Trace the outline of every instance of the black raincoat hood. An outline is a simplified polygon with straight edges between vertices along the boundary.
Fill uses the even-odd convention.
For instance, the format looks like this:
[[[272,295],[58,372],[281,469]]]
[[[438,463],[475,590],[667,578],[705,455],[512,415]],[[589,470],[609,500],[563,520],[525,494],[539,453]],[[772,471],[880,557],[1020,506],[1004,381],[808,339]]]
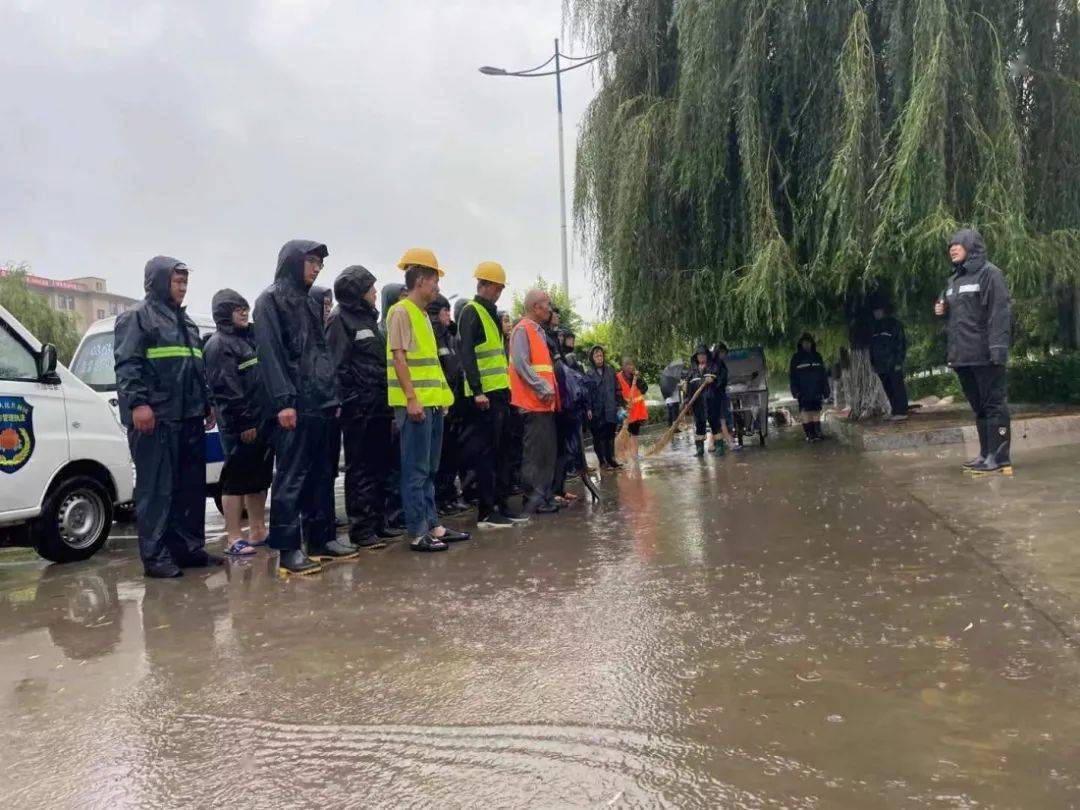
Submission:
[[[156,256],[147,262],[144,269],[144,287],[147,297],[175,306],[171,296],[170,288],[171,284],[171,275],[174,270],[188,271],[187,266],[179,260],[172,257],[162,256]]]
[[[960,245],[964,247],[967,253],[967,259],[961,264],[967,272],[976,272],[986,264],[986,256],[987,250],[985,240],[977,230],[968,228],[957,231],[950,239],[949,246]]]
[[[405,289],[405,285],[400,283],[390,283],[383,286],[381,293],[382,310],[384,317],[386,312],[396,303],[400,300],[402,291]]]
[[[603,364],[607,365],[607,353],[605,348],[601,344],[596,344],[589,348],[587,367],[597,368],[594,361],[594,353],[598,350],[603,351],[605,360]]]
[[[374,285],[376,278],[369,270],[359,265],[346,267],[334,282],[334,291],[340,307],[354,311],[366,310],[370,307],[363,297]]]
[[[308,293],[312,300],[319,304],[320,306],[324,305],[325,300],[329,299],[332,305],[333,301],[333,292],[328,288],[314,285],[309,289]]]
[[[284,244],[279,252],[275,280],[286,284],[298,290],[307,290],[304,281],[304,261],[306,256],[315,255],[325,259],[329,255],[326,245],[310,240],[292,240]]]
[[[234,290],[226,288],[216,292],[212,299],[212,316],[219,330],[232,334],[236,331],[232,318],[234,310],[241,308],[250,308],[249,304],[243,296]]]
[[[802,351],[801,344],[805,341],[809,341],[811,345],[810,352],[817,352],[816,341],[811,333],[805,332],[800,336],[795,345],[796,352]]]
[[[713,355],[705,344],[698,344],[691,356],[691,364],[695,364],[697,361],[697,356],[703,353],[706,357],[706,362],[712,359]]]
[[[465,298],[459,298],[454,302],[453,309],[453,320],[456,322],[460,321],[462,311],[469,302],[469,300]]]
[[[450,303],[443,295],[439,294],[427,305],[426,309],[428,316],[438,316],[438,315],[442,309],[450,309]]]

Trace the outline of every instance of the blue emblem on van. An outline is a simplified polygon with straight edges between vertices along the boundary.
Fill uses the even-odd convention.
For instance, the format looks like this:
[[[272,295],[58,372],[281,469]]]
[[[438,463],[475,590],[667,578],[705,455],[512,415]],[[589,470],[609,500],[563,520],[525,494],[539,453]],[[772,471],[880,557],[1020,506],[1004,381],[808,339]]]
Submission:
[[[32,455],[35,445],[32,416],[33,408],[21,397],[0,397],[0,471],[7,473],[15,473],[26,464]]]

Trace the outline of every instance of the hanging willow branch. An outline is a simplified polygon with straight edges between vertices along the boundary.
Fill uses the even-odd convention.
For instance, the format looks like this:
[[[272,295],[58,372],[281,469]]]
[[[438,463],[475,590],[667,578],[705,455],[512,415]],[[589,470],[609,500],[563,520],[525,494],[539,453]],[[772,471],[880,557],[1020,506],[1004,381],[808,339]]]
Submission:
[[[961,222],[982,228],[1016,295],[1041,295],[1050,285],[1073,284],[1080,270],[1080,17],[1075,0],[879,0],[794,3],[772,0],[564,0],[570,29],[588,46],[614,49],[599,69],[601,87],[583,122],[579,138],[575,215],[613,314],[644,349],[668,349],[699,338],[774,339],[804,327],[843,323],[845,304],[883,287],[901,304],[923,311],[946,275],[944,240]]]

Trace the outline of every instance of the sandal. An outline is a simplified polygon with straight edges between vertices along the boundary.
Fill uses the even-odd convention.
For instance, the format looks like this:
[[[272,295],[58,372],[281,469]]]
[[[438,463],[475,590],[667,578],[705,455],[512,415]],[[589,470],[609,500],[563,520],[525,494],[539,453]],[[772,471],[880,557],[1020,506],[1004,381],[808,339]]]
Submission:
[[[254,555],[256,551],[253,544],[244,539],[240,539],[233,542],[224,553],[226,556],[235,557],[246,557]],[[265,545],[265,541],[261,544]]]

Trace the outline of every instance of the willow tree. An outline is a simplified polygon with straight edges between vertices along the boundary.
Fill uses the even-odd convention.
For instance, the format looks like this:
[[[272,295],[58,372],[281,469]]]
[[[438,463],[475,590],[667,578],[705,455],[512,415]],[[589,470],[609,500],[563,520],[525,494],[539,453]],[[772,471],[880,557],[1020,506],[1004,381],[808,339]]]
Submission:
[[[700,336],[778,341],[804,326],[847,323],[869,294],[887,295],[901,310],[925,312],[944,285],[946,235],[964,223],[982,229],[1017,296],[1071,295],[1080,266],[1080,15],[1072,0],[566,0],[567,21],[586,46],[608,52],[599,69],[600,89],[584,117],[578,150],[575,214],[614,316],[649,349],[666,353]]]

